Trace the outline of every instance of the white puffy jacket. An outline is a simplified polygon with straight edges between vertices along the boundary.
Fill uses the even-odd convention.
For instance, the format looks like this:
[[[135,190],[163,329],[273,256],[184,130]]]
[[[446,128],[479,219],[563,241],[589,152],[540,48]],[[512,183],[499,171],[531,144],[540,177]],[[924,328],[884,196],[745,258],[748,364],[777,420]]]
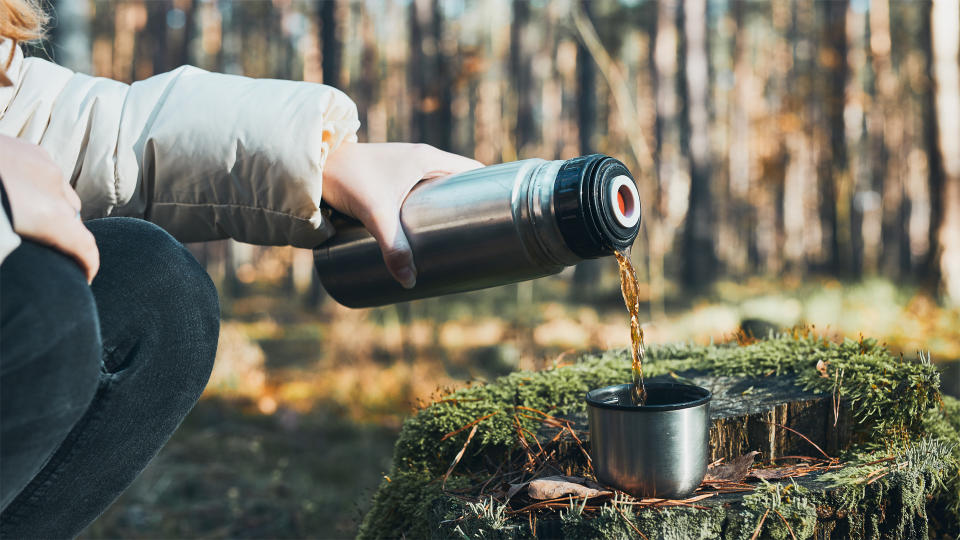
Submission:
[[[111,216],[142,216],[164,228],[181,241],[200,241],[229,237],[249,243],[315,247],[334,232],[319,210],[323,169],[327,156],[343,141],[355,141],[359,124],[355,104],[341,91],[320,84],[251,78],[210,73],[189,65],[130,85],[77,73],[39,58],[25,58],[18,48],[6,73],[14,86],[0,87],[0,134],[17,137],[45,148],[81,198],[83,219]],[[20,243],[0,209],[0,262]],[[11,41],[0,42],[0,59],[9,58]]]

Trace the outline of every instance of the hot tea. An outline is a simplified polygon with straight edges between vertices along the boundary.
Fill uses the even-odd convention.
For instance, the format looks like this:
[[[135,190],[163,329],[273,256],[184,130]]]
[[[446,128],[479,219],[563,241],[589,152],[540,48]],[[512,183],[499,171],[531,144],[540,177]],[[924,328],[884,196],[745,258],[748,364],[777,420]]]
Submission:
[[[621,291],[630,317],[633,384],[631,399],[634,406],[643,406],[646,401],[646,392],[643,379],[642,363],[644,356],[643,332],[639,322],[639,286],[634,268],[630,259],[630,246],[614,253],[619,265],[619,272],[621,284]]]

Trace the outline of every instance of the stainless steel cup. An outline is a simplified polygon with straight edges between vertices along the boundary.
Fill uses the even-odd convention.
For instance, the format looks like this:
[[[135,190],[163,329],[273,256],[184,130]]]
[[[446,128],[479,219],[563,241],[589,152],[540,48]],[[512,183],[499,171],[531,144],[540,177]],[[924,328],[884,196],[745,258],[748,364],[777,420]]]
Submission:
[[[709,390],[688,384],[649,382],[646,386],[648,397],[646,405],[641,407],[633,406],[630,399],[630,383],[591,390],[586,396],[589,423],[592,461],[598,480],[639,498],[682,498],[692,493],[700,484],[705,474],[709,456],[708,435],[710,425],[709,404],[712,396]]]

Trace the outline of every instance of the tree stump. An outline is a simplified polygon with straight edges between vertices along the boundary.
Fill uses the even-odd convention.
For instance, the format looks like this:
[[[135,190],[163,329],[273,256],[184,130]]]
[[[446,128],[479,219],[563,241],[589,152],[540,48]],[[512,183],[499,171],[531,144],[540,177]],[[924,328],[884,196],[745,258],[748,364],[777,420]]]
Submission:
[[[393,468],[381,486],[360,529],[360,538],[404,537],[433,538],[733,538],[920,538],[957,531],[960,502],[960,477],[957,466],[960,420],[960,402],[938,396],[939,374],[928,361],[897,358],[870,340],[831,343],[811,335],[776,336],[747,346],[671,346],[650,349],[644,367],[651,377],[692,383],[711,389],[711,459],[730,460],[756,450],[765,464],[788,465],[799,455],[812,464],[830,455],[829,466],[811,467],[802,477],[753,482],[746,492],[724,493],[702,486],[699,500],[651,502],[622,497],[537,502],[524,493],[522,483],[558,474],[591,479],[584,393],[589,390],[629,380],[629,360],[624,350],[586,357],[573,364],[541,372],[513,373],[490,383],[456,391],[419,412],[404,424],[395,451]]]
[[[661,376],[651,378],[647,381],[684,382],[707,388],[713,395],[710,406],[711,426],[709,437],[711,461],[722,459],[729,460],[753,451],[760,451],[759,459],[770,461],[786,456],[832,457],[849,448],[852,441],[852,422],[849,404],[828,394],[819,394],[803,390],[797,383],[795,376],[761,377],[711,376],[708,372],[684,372],[681,377]],[[562,416],[572,421],[578,430],[588,432],[587,419],[585,410]]]

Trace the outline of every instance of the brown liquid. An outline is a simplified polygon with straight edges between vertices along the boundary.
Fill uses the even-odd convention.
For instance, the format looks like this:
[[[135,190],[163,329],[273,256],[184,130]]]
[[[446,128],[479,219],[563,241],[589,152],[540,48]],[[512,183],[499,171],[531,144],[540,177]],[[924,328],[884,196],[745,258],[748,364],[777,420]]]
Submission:
[[[646,391],[643,380],[642,363],[644,357],[643,332],[639,323],[639,287],[635,271],[630,259],[630,247],[614,253],[619,265],[619,272],[621,283],[621,291],[630,316],[633,383],[631,394],[632,405],[639,406],[645,405],[646,400]]]

